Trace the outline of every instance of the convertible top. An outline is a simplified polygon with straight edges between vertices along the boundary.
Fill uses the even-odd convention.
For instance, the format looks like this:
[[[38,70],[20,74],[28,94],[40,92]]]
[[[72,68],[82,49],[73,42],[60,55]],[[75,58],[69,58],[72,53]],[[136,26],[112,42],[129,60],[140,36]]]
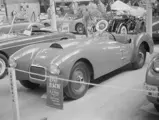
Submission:
[[[140,7],[132,6],[129,5],[124,3],[125,2],[120,1],[116,1],[111,5],[111,9],[117,11],[125,11],[131,15],[137,17],[142,17],[146,14],[146,10],[145,9]]]

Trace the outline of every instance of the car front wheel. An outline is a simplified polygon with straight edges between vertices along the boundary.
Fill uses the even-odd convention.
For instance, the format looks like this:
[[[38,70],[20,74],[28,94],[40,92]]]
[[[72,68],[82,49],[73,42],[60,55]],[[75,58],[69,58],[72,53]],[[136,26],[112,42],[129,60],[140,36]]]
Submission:
[[[22,86],[24,86],[26,88],[32,89],[36,89],[40,87],[40,84],[33,83],[28,80],[21,80],[20,82]]]
[[[155,104],[154,105],[154,106],[159,113],[159,105]]]
[[[76,30],[78,34],[84,34],[85,32],[84,25],[82,23],[78,23],[76,26]]]
[[[70,79],[78,83],[70,82],[69,82],[67,86],[64,89],[65,93],[68,98],[74,99],[78,99],[84,96],[88,89],[89,85],[87,84],[82,84],[85,83],[89,83],[91,78],[90,72],[88,66],[83,62],[77,62],[73,67],[70,74]]]
[[[137,58],[136,58],[135,62],[132,63],[133,70],[134,69],[139,69],[143,67],[145,63],[146,57],[146,50],[144,46],[145,45],[140,45],[139,50],[137,54]]]

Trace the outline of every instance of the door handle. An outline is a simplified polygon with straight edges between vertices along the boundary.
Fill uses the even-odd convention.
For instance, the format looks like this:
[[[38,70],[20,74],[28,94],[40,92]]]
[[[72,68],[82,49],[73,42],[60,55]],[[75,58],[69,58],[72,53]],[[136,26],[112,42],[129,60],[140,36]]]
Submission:
[[[125,60],[126,58],[127,57],[123,57],[122,59],[121,57],[121,60]]]
[[[131,44],[132,39],[131,41],[131,38],[127,40],[129,44],[130,42]]]

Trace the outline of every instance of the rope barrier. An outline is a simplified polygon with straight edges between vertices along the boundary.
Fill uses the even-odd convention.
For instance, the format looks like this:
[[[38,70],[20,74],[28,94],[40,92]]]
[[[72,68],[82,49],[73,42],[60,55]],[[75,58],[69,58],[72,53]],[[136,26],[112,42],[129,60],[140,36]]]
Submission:
[[[111,85],[104,85],[92,83],[89,83],[77,81],[67,79],[61,78],[55,75],[50,76],[38,74],[36,73],[26,71],[18,69],[15,69],[15,71],[21,72],[34,75],[47,78],[56,77],[58,77],[55,79],[60,80],[64,82],[69,82],[78,84],[82,84],[87,85],[99,87],[105,87],[114,89],[125,90],[129,90],[138,92],[142,92],[146,93],[150,91],[143,89],[137,89],[129,88],[125,88],[117,86]],[[159,90],[158,92],[155,93],[158,94],[159,94]],[[144,84],[143,83],[143,87],[144,89]]]

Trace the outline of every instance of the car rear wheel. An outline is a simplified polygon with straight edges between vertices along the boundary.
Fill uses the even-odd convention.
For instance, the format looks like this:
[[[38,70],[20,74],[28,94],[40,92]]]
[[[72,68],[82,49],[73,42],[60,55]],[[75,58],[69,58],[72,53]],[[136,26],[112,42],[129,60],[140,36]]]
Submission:
[[[127,34],[128,32],[128,31],[125,25],[121,25],[121,27],[119,29],[119,34]]]
[[[137,54],[137,57],[135,62],[133,63],[132,64],[133,69],[139,69],[143,67],[145,63],[146,57],[146,50],[144,46],[145,45],[140,45],[139,50]]]
[[[159,113],[159,105],[155,104],[154,105],[154,106]]]
[[[82,23],[78,23],[76,26],[76,30],[78,34],[84,34],[85,32],[84,25]]]
[[[26,88],[32,89],[36,89],[40,87],[40,84],[33,83],[28,80],[22,80],[18,82],[22,83],[20,84]]]
[[[90,74],[89,67],[83,62],[77,62],[73,67],[70,74],[70,79],[81,83],[77,83],[69,82],[68,84],[64,89],[66,96],[72,99],[78,99],[84,96],[88,89],[89,85],[87,84],[82,84],[85,83],[90,83],[91,76]]]
[[[1,54],[0,55],[0,79],[1,79],[5,77],[7,73],[8,61],[7,57]]]

